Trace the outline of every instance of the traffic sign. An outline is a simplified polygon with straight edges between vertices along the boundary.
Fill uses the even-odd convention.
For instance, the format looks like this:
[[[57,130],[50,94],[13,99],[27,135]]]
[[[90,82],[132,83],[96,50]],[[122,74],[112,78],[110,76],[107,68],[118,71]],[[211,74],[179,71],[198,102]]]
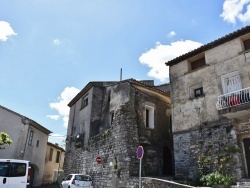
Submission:
[[[102,159],[99,155],[97,158],[96,156],[96,161],[97,163],[101,163],[102,161]]]
[[[140,146],[137,148],[137,152],[135,153],[137,153],[137,157],[138,159],[142,159],[143,157],[144,151],[142,146]]]

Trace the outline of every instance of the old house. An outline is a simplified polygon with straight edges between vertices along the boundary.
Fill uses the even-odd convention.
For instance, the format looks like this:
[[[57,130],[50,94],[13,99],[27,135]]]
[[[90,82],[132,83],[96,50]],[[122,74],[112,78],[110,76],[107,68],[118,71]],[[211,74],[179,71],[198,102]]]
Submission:
[[[57,144],[52,144],[54,143],[47,142],[47,148],[45,160],[45,164],[42,182],[42,184],[46,184],[61,183],[64,175],[63,168],[65,152],[65,150]]]
[[[41,185],[42,181],[43,174],[45,162],[45,158],[47,145],[48,137],[51,132],[47,129],[41,125],[34,121],[24,116],[2,106],[0,106],[0,131],[8,134],[13,142],[10,146],[6,145],[4,149],[0,149],[0,157],[6,159],[19,159],[26,160],[30,161],[32,170],[31,179],[31,186],[36,186]]]
[[[173,135],[175,163],[175,177],[198,178],[200,173],[211,172],[219,169],[228,174],[233,174],[237,179],[250,177],[250,121],[250,97],[250,25],[227,35],[190,52],[180,56],[166,63],[170,68],[171,98]]]
[[[118,186],[131,187],[127,184],[134,182],[129,178],[136,176],[138,179],[139,167],[139,159],[136,158],[136,151],[138,146],[143,146],[145,152],[142,161],[142,176],[160,176],[172,174],[172,153],[173,151],[171,133],[170,110],[170,98],[168,92],[161,90],[169,87],[165,85],[155,87],[153,81],[137,81],[133,79],[128,80],[113,82],[90,82],[76,95],[68,105],[70,109],[64,167],[65,174],[74,173],[84,173],[92,176],[94,184],[99,187],[120,187]],[[101,157],[102,163],[95,162],[97,157]]]

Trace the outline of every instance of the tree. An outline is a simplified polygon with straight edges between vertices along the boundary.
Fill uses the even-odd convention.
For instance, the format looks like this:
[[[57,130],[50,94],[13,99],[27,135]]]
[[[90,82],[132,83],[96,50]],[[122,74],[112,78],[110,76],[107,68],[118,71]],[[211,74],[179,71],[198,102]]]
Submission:
[[[4,132],[0,132],[0,149],[6,149],[1,147],[3,145],[11,145],[12,141],[13,142],[10,138],[8,134]]]

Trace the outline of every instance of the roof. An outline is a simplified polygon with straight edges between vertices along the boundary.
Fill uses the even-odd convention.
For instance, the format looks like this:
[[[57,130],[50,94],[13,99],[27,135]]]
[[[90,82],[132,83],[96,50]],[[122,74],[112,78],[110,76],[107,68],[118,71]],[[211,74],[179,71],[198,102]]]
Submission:
[[[155,92],[157,92],[163,95],[170,97],[169,93],[166,92],[160,89],[156,88],[156,86],[151,86],[141,82],[134,79],[127,79],[129,80],[124,80],[126,81],[136,85],[141,86]]]
[[[47,142],[47,145],[49,145],[62,151],[65,152],[65,150],[61,147],[57,145],[50,142]]]
[[[70,107],[74,105],[82,96],[86,93],[94,86],[101,87],[105,87],[105,83],[108,85],[111,85],[118,82],[102,82],[98,81],[99,82],[89,82],[75,97],[69,102],[68,106]]]
[[[141,82],[131,78],[131,79],[124,80],[120,81],[110,81],[104,82],[106,81],[93,82],[89,82],[74,98],[69,102],[68,106],[71,107],[82,97],[94,86],[101,87],[105,87],[115,85],[121,83],[127,82],[141,87],[147,88],[147,89],[161,94],[170,97],[170,95],[166,92],[157,88],[155,87],[157,86],[152,86],[147,84],[142,81]]]
[[[53,132],[51,132],[51,131],[39,124],[33,120],[16,112],[13,111],[5,107],[0,105],[0,109],[1,108],[10,112],[16,115],[22,117],[20,118],[29,120],[29,124],[30,124],[39,130],[47,134],[48,135]]]
[[[209,43],[202,46],[194,50],[182,55],[171,60],[167,62],[166,63],[167,66],[171,66],[180,62],[187,59],[204,52],[208,50],[213,48],[230,41],[231,40],[232,40],[246,34],[250,32],[250,26],[247,26],[240,29],[222,37]]]

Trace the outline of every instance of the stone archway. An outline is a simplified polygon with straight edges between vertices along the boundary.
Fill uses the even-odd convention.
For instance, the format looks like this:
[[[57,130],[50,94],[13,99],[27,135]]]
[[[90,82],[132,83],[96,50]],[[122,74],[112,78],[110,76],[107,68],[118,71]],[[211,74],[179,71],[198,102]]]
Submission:
[[[39,173],[39,169],[35,164],[31,164],[31,168],[30,183],[30,187],[37,186],[38,184],[37,185],[37,180]]]

